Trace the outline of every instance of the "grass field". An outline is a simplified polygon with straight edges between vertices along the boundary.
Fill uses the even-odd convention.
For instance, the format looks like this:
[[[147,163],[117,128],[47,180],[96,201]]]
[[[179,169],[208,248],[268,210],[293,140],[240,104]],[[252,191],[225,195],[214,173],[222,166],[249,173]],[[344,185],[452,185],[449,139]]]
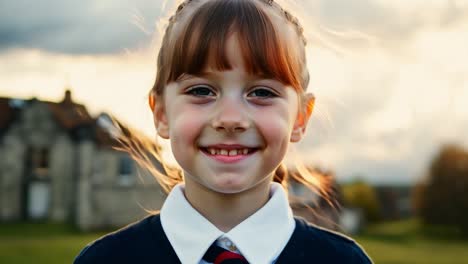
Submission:
[[[380,224],[368,228],[363,235],[356,237],[356,240],[364,247],[375,263],[402,264],[410,263],[415,264],[468,264],[468,241],[461,240],[457,234],[456,230],[444,228],[423,228],[417,220],[409,220],[397,222]]]
[[[382,264],[433,264],[437,263],[444,264],[468,264],[468,241],[457,240],[455,235],[449,230],[430,229],[424,228],[415,220],[386,223],[369,227],[364,233],[355,239],[364,247],[375,263]],[[81,233],[66,225],[62,224],[38,223],[18,223],[14,224],[0,224],[0,263],[17,264],[22,263],[48,264],[71,263],[75,255],[89,242],[103,235],[105,233]]]

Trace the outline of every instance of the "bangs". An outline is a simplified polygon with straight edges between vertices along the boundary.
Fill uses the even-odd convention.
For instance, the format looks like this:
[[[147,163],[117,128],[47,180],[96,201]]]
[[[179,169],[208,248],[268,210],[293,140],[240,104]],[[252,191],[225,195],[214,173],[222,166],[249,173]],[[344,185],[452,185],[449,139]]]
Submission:
[[[223,71],[233,69],[227,58],[226,51],[226,42],[231,34],[237,33],[239,44],[241,48],[241,53],[247,73],[275,79],[298,90],[307,88],[301,84],[302,66],[297,46],[293,48],[289,44],[287,31],[277,29],[281,24],[274,24],[268,14],[254,1],[236,0],[215,0],[204,3],[189,17],[184,26],[174,40],[171,54],[163,54],[169,60],[162,64],[170,67],[165,84],[175,81],[184,74],[197,75],[204,71],[208,66],[216,70]]]

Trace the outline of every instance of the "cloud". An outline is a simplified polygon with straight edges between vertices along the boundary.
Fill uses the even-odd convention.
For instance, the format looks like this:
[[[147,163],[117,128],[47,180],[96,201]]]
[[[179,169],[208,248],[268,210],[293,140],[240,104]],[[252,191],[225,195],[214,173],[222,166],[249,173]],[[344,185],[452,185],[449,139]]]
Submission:
[[[28,48],[39,49],[50,52],[78,54],[106,54],[120,52],[149,44],[155,32],[156,19],[162,15],[165,2],[145,0],[127,1],[120,0],[112,1],[95,1],[91,0],[75,1],[44,0],[37,1],[18,0],[0,3],[0,50],[15,48]],[[302,14],[307,29],[311,29],[311,42],[320,42],[313,33],[324,34],[330,39],[345,45],[349,48],[367,48],[366,42],[376,42],[383,47],[391,46],[395,49],[425,27],[441,26],[446,27],[467,19],[468,15],[468,3],[456,0],[410,1],[356,0],[352,1],[340,0],[317,0],[313,1],[285,1],[297,5],[290,9],[295,13]],[[173,1],[169,1],[169,5],[174,5]]]
[[[306,30],[310,29],[310,36],[311,42],[320,42],[325,39],[338,45],[356,49],[366,49],[371,45],[377,45],[394,53],[401,52],[400,47],[412,41],[420,32],[432,28],[449,28],[455,24],[468,23],[468,2],[453,0],[439,0],[425,1],[419,0],[409,1],[359,0],[348,1],[344,0],[318,0],[305,2],[303,8],[307,13],[302,15],[306,25]]]
[[[468,108],[464,102],[468,101],[468,80],[467,71],[468,51],[465,47],[468,42],[468,23],[463,23],[468,17],[460,16],[449,23],[429,27],[425,26],[415,27],[410,37],[400,42],[398,47],[366,46],[348,53],[337,53],[322,47],[309,47],[308,61],[310,65],[311,83],[309,90],[317,94],[317,114],[311,121],[306,138],[297,146],[305,161],[321,164],[336,171],[339,179],[348,179],[357,175],[375,182],[390,181],[413,182],[423,175],[432,157],[443,143],[452,142],[468,147],[468,141],[465,136],[468,126]],[[336,43],[348,49],[347,43]]]
[[[0,10],[0,51],[15,48],[26,48],[39,49],[50,52],[77,54],[105,54],[121,52],[127,49],[133,49],[146,44],[151,40],[155,25],[156,17],[160,15],[161,10],[159,1],[140,0],[136,1],[95,1],[91,0],[75,1],[69,1],[49,0],[37,1],[17,0],[1,4]]]

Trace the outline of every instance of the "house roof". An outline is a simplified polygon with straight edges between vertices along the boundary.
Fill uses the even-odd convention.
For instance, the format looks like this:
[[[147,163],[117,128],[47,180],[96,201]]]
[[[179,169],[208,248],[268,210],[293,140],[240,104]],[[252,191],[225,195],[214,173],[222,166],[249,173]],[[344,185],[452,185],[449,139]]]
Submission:
[[[67,90],[63,101],[59,102],[42,101],[35,98],[27,100],[23,100],[15,98],[0,97],[0,130],[6,130],[9,124],[15,120],[15,114],[21,111],[24,106],[34,101],[38,101],[46,104],[47,105],[58,124],[67,130],[71,130],[84,125],[91,125],[96,121],[91,116],[84,105],[75,103],[71,99],[71,92]]]
[[[63,127],[68,130],[76,128],[80,126],[87,125],[91,125],[95,123],[95,119],[91,117],[85,106],[81,105],[82,104],[59,102],[61,103],[46,102],[54,117],[59,124]]]
[[[62,101],[58,102],[43,101],[35,98],[24,100],[14,98],[0,97],[0,138],[8,129],[10,124],[14,122],[21,111],[29,104],[33,102],[40,102],[46,104],[57,124],[65,130],[74,140],[91,139],[99,146],[103,147],[118,147],[119,143],[115,135],[112,134],[112,125],[103,125],[98,121],[102,118],[111,120],[110,116],[104,113],[95,118],[91,116],[86,107],[82,104],[77,103],[72,100],[71,92],[67,90]],[[128,129],[114,118],[111,118],[121,127],[125,128],[124,134],[129,133]]]
[[[15,110],[10,104],[10,98],[8,98],[0,97],[0,131],[2,131],[6,130],[14,118]]]

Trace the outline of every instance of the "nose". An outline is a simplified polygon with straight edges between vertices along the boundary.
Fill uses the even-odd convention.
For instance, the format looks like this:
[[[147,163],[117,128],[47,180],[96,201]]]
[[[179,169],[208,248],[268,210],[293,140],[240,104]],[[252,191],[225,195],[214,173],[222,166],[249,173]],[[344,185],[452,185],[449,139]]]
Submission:
[[[212,126],[216,131],[221,132],[230,132],[228,133],[237,132],[242,132],[246,130],[250,127],[250,123],[249,116],[242,102],[235,99],[229,98],[219,102],[217,111],[214,113],[214,117],[212,119]]]

